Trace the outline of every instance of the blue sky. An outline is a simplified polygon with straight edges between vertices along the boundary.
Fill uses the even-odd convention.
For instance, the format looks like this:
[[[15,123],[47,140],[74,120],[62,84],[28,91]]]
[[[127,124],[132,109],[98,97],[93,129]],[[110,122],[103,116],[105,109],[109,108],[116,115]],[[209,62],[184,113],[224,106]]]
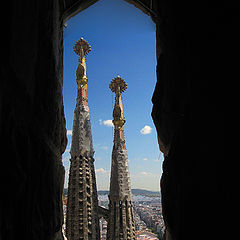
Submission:
[[[64,73],[63,94],[65,115],[68,132],[68,144],[65,152],[63,155],[63,163],[66,170],[65,187],[67,187],[68,179],[71,139],[71,133],[76,101],[77,87],[75,75],[78,63],[78,56],[74,53],[73,48],[74,44],[82,37],[90,43],[92,50],[87,57],[88,97],[90,110],[93,140],[95,152],[95,166],[98,190],[105,190],[109,188],[110,173],[111,165],[111,157],[113,142],[113,127],[109,124],[112,117],[112,113],[114,102],[114,95],[109,88],[109,82],[119,74],[127,82],[128,86],[127,90],[122,94],[123,99],[124,115],[126,120],[125,129],[125,135],[126,145],[128,152],[132,188],[139,188],[151,190],[159,190],[159,181],[161,174],[161,168],[163,157],[158,148],[156,132],[151,116],[151,112],[152,106],[151,99],[156,81],[156,47],[155,25],[152,21],[151,18],[132,5],[122,0],[100,0],[89,8],[70,19],[66,24],[67,26],[64,31]]]

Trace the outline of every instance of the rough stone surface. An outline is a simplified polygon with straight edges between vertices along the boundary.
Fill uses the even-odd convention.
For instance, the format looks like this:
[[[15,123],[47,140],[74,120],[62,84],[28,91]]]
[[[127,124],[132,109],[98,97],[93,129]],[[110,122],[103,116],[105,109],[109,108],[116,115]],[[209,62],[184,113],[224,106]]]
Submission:
[[[77,105],[74,111],[74,118],[73,127],[74,131],[72,133],[72,139],[71,152],[70,150],[71,156],[78,156],[82,155],[82,156],[86,155],[92,157],[93,157],[94,152],[92,142],[92,136],[90,119],[90,115],[89,111],[84,111],[83,107],[81,105]]]
[[[223,100],[222,84],[231,76],[230,66],[234,61],[227,63],[228,60],[232,59],[229,55],[231,51],[226,45],[230,36],[234,35],[232,39],[236,40],[232,25],[236,19],[234,11],[218,3],[218,5],[198,5],[191,1],[170,3],[170,1],[159,1],[158,10],[161,21],[157,25],[157,48],[161,51],[157,51],[157,84],[152,98],[153,104],[152,116],[158,133],[160,147],[166,155],[163,164],[163,173],[161,181],[161,188],[164,220],[168,231],[168,239],[231,239],[226,236],[228,231],[223,231],[219,229],[222,219],[228,219],[225,212],[221,211],[225,206],[229,195],[226,192],[228,187],[228,166],[224,162],[224,142],[223,137],[225,104]],[[223,49],[223,45],[227,47]]]
[[[126,195],[127,196],[131,196],[131,188],[129,171],[128,162],[128,154],[126,149],[118,148],[114,148],[112,154],[111,178],[110,190],[112,195],[117,197],[120,199],[124,199]]]
[[[7,12],[6,24],[3,30],[6,35],[0,44],[3,46],[1,67],[0,94],[0,133],[3,141],[1,147],[8,156],[5,161],[1,161],[3,171],[0,175],[1,200],[0,209],[0,239],[14,240],[20,238],[37,240],[50,239],[60,230],[63,223],[62,200],[64,177],[64,168],[62,164],[61,155],[64,151],[67,143],[62,93],[62,31],[59,5],[57,1],[43,1],[39,3],[31,1],[10,1],[6,3]]]

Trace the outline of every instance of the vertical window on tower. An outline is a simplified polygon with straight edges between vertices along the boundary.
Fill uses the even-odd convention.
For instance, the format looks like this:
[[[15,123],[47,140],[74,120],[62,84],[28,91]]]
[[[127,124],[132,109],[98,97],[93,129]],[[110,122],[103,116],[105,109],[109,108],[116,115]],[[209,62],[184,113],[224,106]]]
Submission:
[[[126,216],[127,226],[130,227],[129,224],[129,216],[130,218],[129,213],[129,209],[128,202],[126,199],[125,204],[126,208],[125,206],[126,214]]]
[[[133,224],[132,225],[134,228],[134,219],[133,212],[133,208],[131,208],[131,216]],[[130,201],[131,205],[132,207],[132,203]]]
[[[122,216],[122,201],[120,201],[119,204],[120,218],[120,229],[122,229],[122,225],[123,221]]]
[[[75,206],[73,204],[71,207],[72,212],[76,211],[75,210]]]
[[[86,180],[87,185],[90,185],[90,181],[88,177]]]
[[[79,192],[79,198],[82,199],[83,197],[83,192]]]
[[[87,187],[87,192],[90,196],[90,187]]]

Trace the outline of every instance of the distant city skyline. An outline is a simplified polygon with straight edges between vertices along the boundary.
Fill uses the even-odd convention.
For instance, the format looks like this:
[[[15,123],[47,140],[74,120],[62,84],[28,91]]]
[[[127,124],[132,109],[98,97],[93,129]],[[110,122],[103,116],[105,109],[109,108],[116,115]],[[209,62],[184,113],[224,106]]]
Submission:
[[[132,188],[140,188],[155,191],[159,191],[159,184],[161,173],[161,168],[163,157],[158,148],[156,132],[151,116],[152,105],[151,100],[156,81],[156,58],[155,25],[152,21],[151,18],[132,5],[121,0],[101,0],[69,20],[64,31],[64,73],[63,94],[65,115],[66,119],[68,143],[65,153],[63,155],[63,163],[66,170],[65,185],[66,188],[68,183],[69,165],[73,119],[73,115],[76,102],[77,87],[76,80],[76,70],[78,62],[78,56],[74,53],[73,48],[74,44],[82,37],[90,43],[92,50],[87,57],[88,96],[90,111],[95,158],[95,165],[98,190],[109,190],[110,171],[111,163],[111,157],[113,142],[113,135],[112,114],[114,97],[108,86],[112,79],[119,75],[128,82],[128,90],[122,94],[123,98],[124,116],[126,120],[125,129],[125,136],[128,153],[131,182]]]

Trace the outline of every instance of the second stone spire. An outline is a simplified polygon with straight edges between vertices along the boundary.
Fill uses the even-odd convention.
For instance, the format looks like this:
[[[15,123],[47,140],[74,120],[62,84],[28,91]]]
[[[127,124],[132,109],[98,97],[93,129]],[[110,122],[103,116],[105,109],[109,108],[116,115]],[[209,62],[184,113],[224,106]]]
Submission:
[[[125,81],[118,75],[117,77],[113,79],[109,86],[111,90],[115,93],[115,103],[113,111],[114,137],[114,144],[112,152],[112,156],[111,177],[110,181],[109,204],[109,213],[107,235],[107,240],[135,240],[135,229],[133,212],[131,190],[130,178],[128,164],[128,156],[126,148],[124,133],[124,128],[125,120],[123,114],[123,109],[122,98],[121,94],[127,89],[127,85]]]

